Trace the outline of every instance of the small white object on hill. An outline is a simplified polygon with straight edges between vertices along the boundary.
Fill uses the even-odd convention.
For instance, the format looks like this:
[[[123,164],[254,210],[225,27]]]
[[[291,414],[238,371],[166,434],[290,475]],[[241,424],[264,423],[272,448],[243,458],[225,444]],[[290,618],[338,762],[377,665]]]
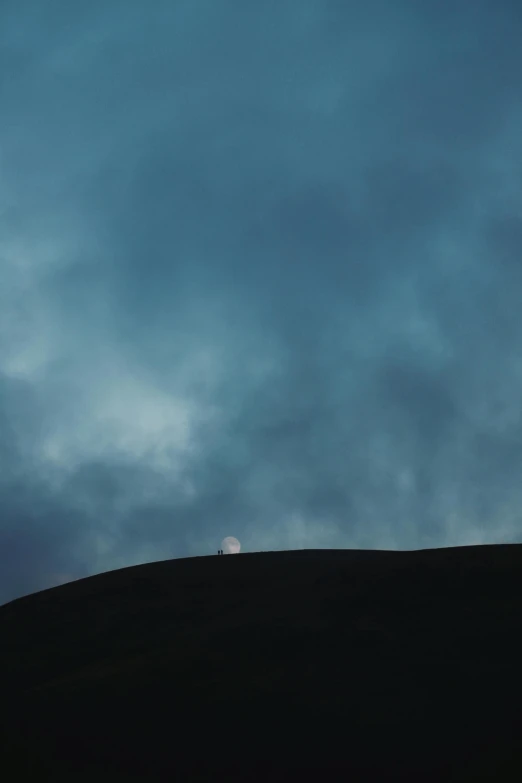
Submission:
[[[234,554],[240,552],[240,543],[238,539],[232,536],[228,536],[223,539],[221,546],[224,554]]]

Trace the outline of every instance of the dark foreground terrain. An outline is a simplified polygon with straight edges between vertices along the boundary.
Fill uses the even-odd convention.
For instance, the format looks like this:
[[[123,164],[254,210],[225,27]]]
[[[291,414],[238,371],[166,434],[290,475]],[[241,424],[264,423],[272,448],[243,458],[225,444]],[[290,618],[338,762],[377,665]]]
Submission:
[[[137,779],[144,780],[329,780],[341,770],[347,780],[522,781],[522,545],[498,545],[408,552],[325,550],[248,554],[167,561],[113,571],[27,596],[0,607],[0,670],[2,678],[0,780],[56,781]]]

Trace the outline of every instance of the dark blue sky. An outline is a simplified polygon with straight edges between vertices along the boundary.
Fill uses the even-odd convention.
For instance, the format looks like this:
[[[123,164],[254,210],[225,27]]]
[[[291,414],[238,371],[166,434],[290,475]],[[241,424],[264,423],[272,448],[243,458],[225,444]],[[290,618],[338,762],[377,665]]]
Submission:
[[[224,535],[239,537],[243,551],[327,547],[413,549],[522,539],[522,6],[506,0],[447,1],[244,0],[95,0],[81,4],[58,0],[1,0],[0,25],[0,602],[74,578],[146,561],[216,553]]]

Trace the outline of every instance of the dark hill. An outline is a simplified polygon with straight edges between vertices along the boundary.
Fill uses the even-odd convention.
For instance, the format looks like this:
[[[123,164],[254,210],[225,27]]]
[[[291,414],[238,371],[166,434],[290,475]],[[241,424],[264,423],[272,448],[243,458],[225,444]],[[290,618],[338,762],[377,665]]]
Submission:
[[[350,780],[413,780],[417,781],[522,780],[522,544],[401,552],[346,550],[312,550],[205,557],[160,562],[105,573],[18,599],[0,608],[0,663],[3,683],[0,768],[1,780],[119,779],[164,780],[329,780],[337,769],[355,775]]]

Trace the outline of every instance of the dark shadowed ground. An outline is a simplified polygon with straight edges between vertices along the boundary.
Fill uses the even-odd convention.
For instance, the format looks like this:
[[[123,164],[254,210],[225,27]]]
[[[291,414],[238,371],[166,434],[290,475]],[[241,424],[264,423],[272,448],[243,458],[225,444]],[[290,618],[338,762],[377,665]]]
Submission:
[[[0,662],[3,681],[1,779],[67,780],[129,778],[147,780],[328,780],[338,770],[355,775],[349,780],[522,780],[522,545],[498,545],[410,552],[314,550],[194,558],[153,563],[102,574],[28,596],[0,607]]]

